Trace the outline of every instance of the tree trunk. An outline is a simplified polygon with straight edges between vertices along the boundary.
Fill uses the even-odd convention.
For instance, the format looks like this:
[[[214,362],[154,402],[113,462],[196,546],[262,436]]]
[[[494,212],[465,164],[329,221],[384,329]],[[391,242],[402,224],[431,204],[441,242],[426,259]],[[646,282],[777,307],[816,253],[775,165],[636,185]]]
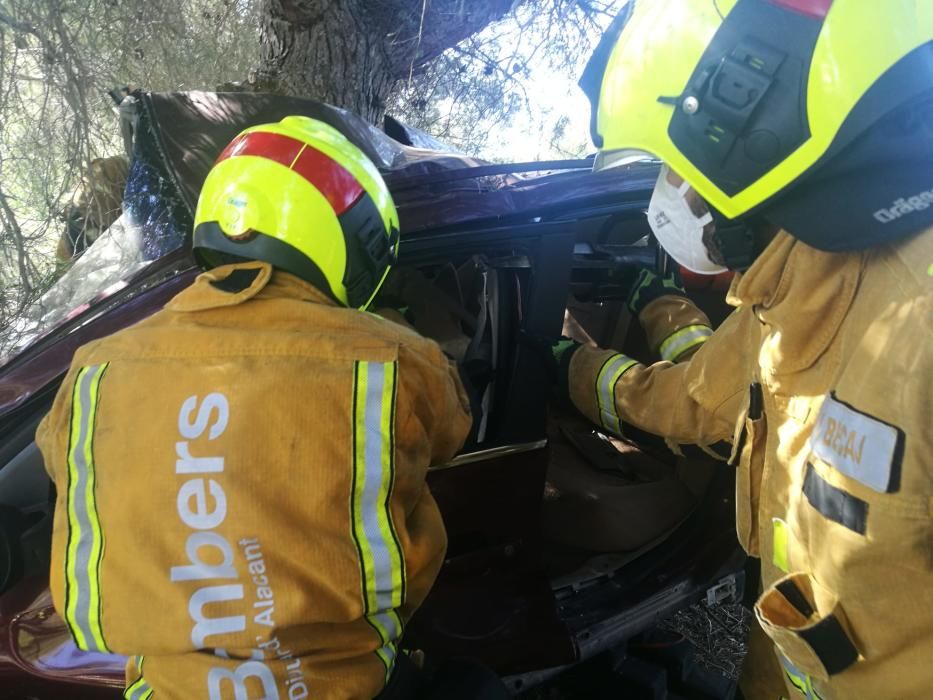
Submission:
[[[256,89],[317,99],[353,111],[374,124],[381,123],[389,95],[397,82],[450,47],[504,16],[517,1],[509,0],[265,0],[260,37],[260,64],[253,82]]]
[[[353,111],[374,124],[381,119],[393,81],[388,69],[389,63],[383,40],[363,25],[358,14],[353,11],[355,3],[342,0],[303,3],[292,0],[267,0],[261,32],[261,63],[257,81],[260,88],[282,93],[314,98]]]

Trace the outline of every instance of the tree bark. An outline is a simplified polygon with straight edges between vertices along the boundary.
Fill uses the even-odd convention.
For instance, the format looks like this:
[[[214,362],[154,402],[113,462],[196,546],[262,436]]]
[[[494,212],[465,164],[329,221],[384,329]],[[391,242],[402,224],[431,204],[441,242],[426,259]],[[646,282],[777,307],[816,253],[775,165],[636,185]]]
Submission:
[[[355,112],[372,123],[380,123],[385,113],[386,101],[396,83],[449,48],[505,15],[519,0],[265,0],[260,37],[260,62],[253,83],[257,89],[317,99]]]

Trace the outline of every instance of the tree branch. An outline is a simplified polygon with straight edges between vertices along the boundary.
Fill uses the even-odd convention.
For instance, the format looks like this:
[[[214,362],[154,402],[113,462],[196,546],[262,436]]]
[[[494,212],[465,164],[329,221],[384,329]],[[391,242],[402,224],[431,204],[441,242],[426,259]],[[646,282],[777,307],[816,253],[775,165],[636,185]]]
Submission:
[[[26,251],[24,236],[14,213],[8,202],[7,197],[0,187],[0,213],[4,226],[13,238],[16,251],[18,271],[25,296],[31,294],[32,289]]]
[[[512,0],[427,0],[426,5],[420,0],[397,0],[385,4],[393,7],[394,14],[405,22],[394,35],[389,47],[392,74],[397,78],[405,77],[419,66],[434,59],[444,51],[471,36],[489,24],[502,18],[517,4]],[[420,31],[422,10],[424,10],[423,30]]]

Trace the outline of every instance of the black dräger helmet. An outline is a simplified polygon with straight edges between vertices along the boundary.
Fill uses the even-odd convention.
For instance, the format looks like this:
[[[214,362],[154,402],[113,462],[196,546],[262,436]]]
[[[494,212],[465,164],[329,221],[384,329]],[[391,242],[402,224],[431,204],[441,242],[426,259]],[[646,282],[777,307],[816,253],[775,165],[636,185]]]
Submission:
[[[595,103],[594,138],[600,149],[596,167],[607,167],[640,151],[661,159],[710,204],[725,239],[718,242],[730,268],[742,268],[751,262],[750,236],[736,235],[745,217],[756,212],[816,248],[829,251],[858,249],[905,237],[933,224],[933,1],[899,0],[632,0],[601,43],[580,84]]]

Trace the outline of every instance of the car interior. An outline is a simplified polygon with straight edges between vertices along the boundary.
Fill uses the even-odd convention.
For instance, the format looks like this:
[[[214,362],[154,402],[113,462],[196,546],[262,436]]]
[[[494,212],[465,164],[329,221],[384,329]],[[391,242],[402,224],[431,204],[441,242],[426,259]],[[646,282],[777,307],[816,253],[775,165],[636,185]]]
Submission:
[[[451,542],[441,582],[456,571],[463,596],[475,594],[470,576],[491,579],[479,582],[498,603],[499,615],[470,614],[452,621],[434,611],[440,596],[432,595],[412,625],[411,634],[426,646],[480,654],[509,676],[516,689],[535,683],[541,676],[527,669],[571,663],[641,631],[655,618],[632,616],[634,590],[644,592],[685,570],[695,586],[692,595],[705,595],[706,576],[742,568],[731,531],[732,471],[698,449],[683,447],[677,455],[657,438],[635,431],[626,439],[603,434],[557,396],[555,368],[548,360],[550,342],[562,335],[616,349],[649,362],[657,360],[625,306],[624,293],[638,265],[653,264],[659,256],[643,217],[625,208],[580,219],[424,236],[410,242],[378,300],[382,313],[403,321],[437,342],[458,363],[474,409],[475,427],[464,452],[449,465],[437,465],[428,478],[445,516]],[[716,324],[728,313],[720,291],[693,295]],[[542,648],[531,654],[507,643],[520,638],[531,623]],[[697,544],[697,524],[717,534]],[[444,585],[444,610],[461,608],[446,599],[454,594]],[[700,572],[691,568],[706,557]],[[602,636],[592,628],[607,625]],[[621,615],[615,630],[609,621]],[[712,542],[720,551],[710,557]]]

